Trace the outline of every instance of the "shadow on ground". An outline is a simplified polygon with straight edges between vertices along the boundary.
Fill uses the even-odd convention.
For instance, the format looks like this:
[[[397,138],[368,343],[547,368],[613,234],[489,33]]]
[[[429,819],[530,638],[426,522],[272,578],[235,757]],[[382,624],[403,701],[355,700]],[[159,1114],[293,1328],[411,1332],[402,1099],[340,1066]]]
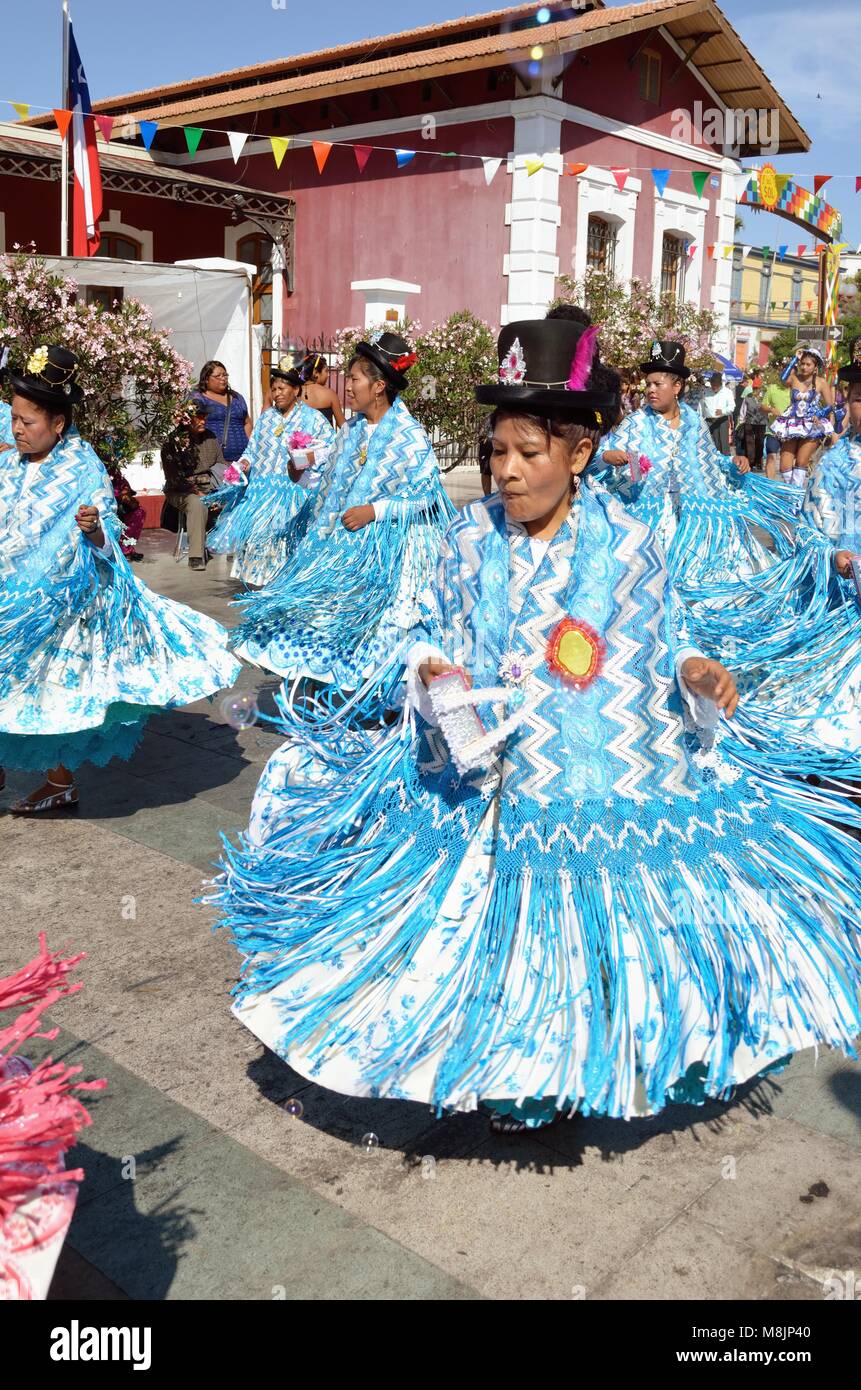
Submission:
[[[779,1082],[770,1077],[750,1081],[738,1089],[731,1101],[700,1105],[671,1104],[656,1116],[629,1120],[579,1115],[521,1135],[502,1136],[492,1133],[488,1108],[434,1119],[426,1105],[398,1100],[366,1099],[339,1095],[308,1081],[265,1046],[262,1055],[248,1064],[247,1073],[263,1098],[284,1109],[289,1101],[299,1100],[302,1110],[300,1122],[360,1148],[366,1135],[374,1134],[385,1149],[402,1152],[406,1167],[420,1167],[423,1157],[477,1162],[551,1175],[556,1169],[581,1167],[585,1150],[597,1150],[608,1163],[645,1145],[659,1135],[688,1133],[698,1142],[697,1126],[717,1135],[729,1127],[733,1111],[742,1110],[750,1117],[761,1118],[774,1114],[772,1101],[782,1093]]]

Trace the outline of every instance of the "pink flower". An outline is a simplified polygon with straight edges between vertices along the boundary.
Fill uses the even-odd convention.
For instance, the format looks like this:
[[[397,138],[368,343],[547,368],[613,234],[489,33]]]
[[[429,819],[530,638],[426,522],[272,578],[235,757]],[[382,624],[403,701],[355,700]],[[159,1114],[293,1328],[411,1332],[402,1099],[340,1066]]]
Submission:
[[[225,470],[223,476],[223,482],[231,484],[236,484],[240,482],[242,476],[240,472],[232,462]]]
[[[296,430],[290,436],[288,442],[288,447],[292,450],[306,450],[313,441],[313,436],[307,432]]]
[[[651,460],[647,456],[641,454],[638,461],[639,471],[642,478],[651,470],[652,466]]]

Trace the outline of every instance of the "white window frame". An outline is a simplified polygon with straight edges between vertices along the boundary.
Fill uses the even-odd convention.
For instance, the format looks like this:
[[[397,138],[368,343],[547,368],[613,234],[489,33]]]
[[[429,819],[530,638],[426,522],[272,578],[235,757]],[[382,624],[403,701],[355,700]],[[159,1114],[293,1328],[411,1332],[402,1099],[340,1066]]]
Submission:
[[[571,261],[571,269],[575,279],[581,280],[585,274],[587,266],[588,220],[590,215],[599,216],[616,225],[615,279],[623,283],[629,282],[633,273],[635,231],[637,201],[641,191],[641,179],[629,177],[621,192],[611,172],[590,165],[577,179],[577,198],[576,229]]]
[[[688,259],[685,269],[683,300],[702,308],[702,280],[705,249],[704,245],[707,205],[694,195],[668,188],[663,197],[654,188],[654,215],[652,281],[656,293],[660,293],[663,238],[665,234],[674,235],[695,245],[694,255]]]
[[[123,236],[139,243],[141,248],[141,260],[145,262],[153,262],[154,258],[153,237],[153,232],[124,223],[118,209],[114,208],[109,211],[106,218],[102,218],[100,222],[100,232]]]

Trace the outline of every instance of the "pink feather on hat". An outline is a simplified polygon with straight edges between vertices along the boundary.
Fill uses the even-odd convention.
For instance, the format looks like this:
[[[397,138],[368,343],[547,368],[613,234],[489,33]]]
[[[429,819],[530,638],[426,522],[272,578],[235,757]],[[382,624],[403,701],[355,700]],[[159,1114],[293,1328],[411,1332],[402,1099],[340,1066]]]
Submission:
[[[566,389],[580,391],[586,389],[593,363],[597,346],[597,338],[601,325],[593,325],[585,329],[578,342],[572,362]]]

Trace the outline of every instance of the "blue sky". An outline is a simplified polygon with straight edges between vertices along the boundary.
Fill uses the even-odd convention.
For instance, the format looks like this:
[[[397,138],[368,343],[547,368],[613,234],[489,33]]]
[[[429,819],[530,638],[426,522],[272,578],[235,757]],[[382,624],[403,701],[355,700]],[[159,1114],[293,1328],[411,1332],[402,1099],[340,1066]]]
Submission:
[[[94,100],[163,83],[422,25],[494,7],[493,0],[405,0],[368,6],[349,0],[327,0],[316,6],[304,0],[286,0],[286,8],[274,8],[272,0],[143,0],[72,0],[72,17]],[[823,195],[843,211],[845,238],[856,248],[861,240],[861,194],[854,193],[854,176],[861,173],[861,151],[857,145],[859,0],[764,0],[722,0],[721,7],[813,140],[811,155],[779,158],[777,168],[796,174],[810,187],[813,172],[849,175],[827,184]],[[14,20],[4,16],[4,41],[0,55],[0,97],[49,107],[58,101],[60,60],[60,0],[31,0],[15,7]],[[788,222],[767,214],[747,215],[745,238],[774,245],[803,239]],[[8,106],[0,106],[3,119],[14,116]]]

